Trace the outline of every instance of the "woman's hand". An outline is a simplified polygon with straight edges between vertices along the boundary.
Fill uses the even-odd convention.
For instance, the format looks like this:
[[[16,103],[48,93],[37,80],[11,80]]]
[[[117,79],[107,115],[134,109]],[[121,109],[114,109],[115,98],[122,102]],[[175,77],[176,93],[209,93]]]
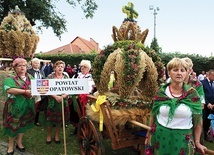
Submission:
[[[68,95],[64,94],[62,96],[63,100],[64,99],[68,97]]]
[[[203,144],[202,146],[199,142],[195,142],[197,143],[195,144],[197,148],[202,152],[200,153],[204,153],[202,154],[205,155],[205,150],[207,150],[207,149]]]
[[[62,98],[63,100],[62,96],[54,96],[55,100],[59,103],[62,102]]]
[[[214,106],[210,103],[208,103],[207,107],[208,109],[212,109],[213,107]]]
[[[30,98],[32,98],[31,91],[32,90],[25,90],[25,95],[26,95]]]

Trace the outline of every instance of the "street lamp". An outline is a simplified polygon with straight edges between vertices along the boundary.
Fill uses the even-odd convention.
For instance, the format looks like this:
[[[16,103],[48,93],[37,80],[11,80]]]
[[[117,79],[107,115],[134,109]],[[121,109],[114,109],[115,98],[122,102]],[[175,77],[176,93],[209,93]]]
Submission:
[[[161,10],[158,8],[160,7],[156,7],[156,8],[152,5],[150,5],[149,8],[149,10],[153,10],[154,20],[154,38],[156,38],[156,19],[157,11]]]

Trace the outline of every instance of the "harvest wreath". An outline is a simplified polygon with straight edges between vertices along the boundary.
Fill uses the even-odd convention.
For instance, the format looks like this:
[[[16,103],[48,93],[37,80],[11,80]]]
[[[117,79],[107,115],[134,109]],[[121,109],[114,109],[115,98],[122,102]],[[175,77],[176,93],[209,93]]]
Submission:
[[[119,30],[113,25],[113,32],[112,37],[115,43],[106,47],[100,53],[94,60],[92,67],[92,75],[96,86],[98,91],[96,95],[99,97],[103,97],[110,103],[111,113],[115,125],[124,125],[130,120],[134,120],[142,123],[147,124],[153,102],[153,98],[155,95],[158,88],[158,73],[162,74],[163,65],[160,58],[157,54],[150,50],[146,50],[144,46],[144,42],[148,33],[148,29],[142,32],[141,32],[140,28],[134,20],[125,19],[121,26]],[[101,113],[96,111],[88,105],[86,114],[94,121],[99,121]],[[114,87],[109,90],[108,85],[110,79],[111,71],[114,71],[115,77]],[[159,67],[160,71],[161,72],[157,72],[157,67]],[[156,63],[153,63],[155,59]]]
[[[20,10],[17,5],[16,8],[10,12],[9,12],[8,16],[5,17],[1,23],[0,28],[0,39],[1,37],[0,44],[0,57],[5,57],[5,58],[9,57],[14,59],[18,57],[29,58],[33,57],[33,55],[36,49],[37,45],[39,41],[39,37],[37,35],[34,31],[30,23],[25,16],[21,10]]]

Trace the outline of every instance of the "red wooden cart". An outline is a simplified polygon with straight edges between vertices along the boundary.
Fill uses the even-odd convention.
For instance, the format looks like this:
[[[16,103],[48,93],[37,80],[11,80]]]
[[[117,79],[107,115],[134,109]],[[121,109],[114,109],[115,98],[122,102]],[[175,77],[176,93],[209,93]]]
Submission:
[[[103,131],[101,132],[99,131],[98,126],[99,126],[98,122],[94,121],[89,117],[91,116],[85,116],[81,117],[81,113],[78,109],[78,113],[81,118],[79,123],[78,130],[78,138],[80,149],[80,154],[83,155],[104,155],[105,151],[103,141],[105,139],[110,139],[111,141],[111,146],[113,150],[115,150],[128,147],[135,146],[139,149],[141,155],[145,154],[144,153],[144,146],[145,136],[139,136],[135,134],[139,131],[139,129],[134,129],[127,126],[120,127],[115,125],[114,121],[113,121],[111,112],[110,103],[106,100],[100,107],[102,111],[104,119],[104,124]],[[88,96],[89,101],[92,102],[96,101],[96,98],[92,96]],[[147,133],[146,132],[146,129],[140,130],[143,134]]]

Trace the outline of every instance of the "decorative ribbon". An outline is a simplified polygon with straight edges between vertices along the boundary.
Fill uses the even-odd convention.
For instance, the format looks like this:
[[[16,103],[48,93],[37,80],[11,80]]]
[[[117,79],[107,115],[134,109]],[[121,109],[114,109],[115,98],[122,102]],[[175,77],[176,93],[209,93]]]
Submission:
[[[100,112],[100,115],[99,128],[100,131],[103,131],[103,114],[101,109],[100,111],[100,105],[102,105],[106,100],[106,96],[104,95],[99,95],[96,101],[95,107],[93,103],[91,106],[92,110],[95,112]]]

